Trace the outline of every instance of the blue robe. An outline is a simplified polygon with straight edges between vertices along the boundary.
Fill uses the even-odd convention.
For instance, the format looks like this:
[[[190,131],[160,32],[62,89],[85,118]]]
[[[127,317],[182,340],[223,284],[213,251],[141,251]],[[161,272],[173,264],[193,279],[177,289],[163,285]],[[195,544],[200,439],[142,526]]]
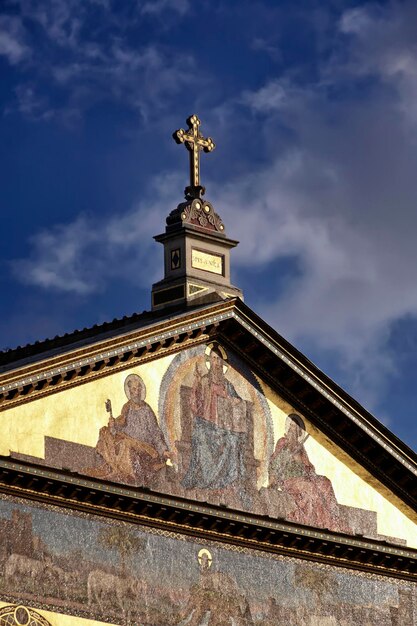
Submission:
[[[236,482],[244,481],[246,475],[245,462],[245,451],[247,436],[246,432],[237,432],[223,428],[199,416],[195,416],[191,444],[191,454],[189,467],[182,481],[182,485],[186,488],[211,489],[221,489],[229,486]],[[239,398],[232,384],[226,380],[227,389],[229,396]]]

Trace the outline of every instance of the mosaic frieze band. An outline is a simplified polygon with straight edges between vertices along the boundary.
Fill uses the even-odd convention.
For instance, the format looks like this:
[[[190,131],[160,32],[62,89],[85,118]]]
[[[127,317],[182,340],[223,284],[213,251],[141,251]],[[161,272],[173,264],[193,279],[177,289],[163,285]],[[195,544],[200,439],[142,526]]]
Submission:
[[[117,624],[140,624],[144,626],[209,626],[231,624],[246,626],[274,626],[282,622],[299,626],[325,625],[364,626],[395,626],[417,623],[417,592],[415,584],[298,560],[192,538],[165,531],[146,529],[120,522],[106,520],[80,513],[67,513],[53,507],[31,505],[13,498],[3,497],[0,502],[0,529],[3,539],[0,549],[0,599],[14,606],[0,609],[0,624],[53,625],[53,621],[42,621],[42,610]],[[3,616],[12,616],[17,606],[21,606],[19,621],[1,621]]]

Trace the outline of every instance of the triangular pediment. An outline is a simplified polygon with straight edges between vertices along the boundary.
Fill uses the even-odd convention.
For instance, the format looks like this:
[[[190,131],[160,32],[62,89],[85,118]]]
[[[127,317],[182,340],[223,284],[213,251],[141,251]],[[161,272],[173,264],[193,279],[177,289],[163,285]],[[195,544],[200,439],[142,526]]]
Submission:
[[[128,332],[94,338],[87,344],[71,344],[59,354],[44,353],[2,375],[3,393],[0,452],[2,456],[91,478],[219,506],[250,514],[336,532],[417,547],[414,510],[401,496],[407,476],[415,471],[415,461],[377,421],[359,412],[328,379],[283,340],[279,342],[239,300],[165,318],[158,323],[129,328]],[[376,449],[405,469],[394,487],[392,477],[368,458],[368,465],[360,461],[366,436]],[[335,415],[339,429],[334,427]]]

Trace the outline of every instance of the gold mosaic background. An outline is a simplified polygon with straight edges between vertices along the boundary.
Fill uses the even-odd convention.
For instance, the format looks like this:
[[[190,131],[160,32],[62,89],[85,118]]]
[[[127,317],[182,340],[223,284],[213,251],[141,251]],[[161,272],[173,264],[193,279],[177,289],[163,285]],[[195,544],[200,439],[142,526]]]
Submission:
[[[111,400],[114,419],[119,416],[127,404],[127,419],[142,419],[143,409],[132,409],[132,404],[126,396],[126,379],[140,377],[143,390],[142,407],[146,404],[146,419],[155,419],[165,441],[168,452],[152,460],[153,467],[147,466],[147,479],[135,484],[144,484],[158,491],[221,503],[224,498],[229,507],[286,517],[291,520],[346,532],[358,532],[358,528],[366,529],[361,534],[402,539],[409,547],[417,547],[417,527],[411,513],[391,494],[328,439],[302,415],[298,415],[306,434],[297,436],[302,450],[298,452],[298,469],[304,476],[271,486],[272,458],[280,446],[289,456],[288,435],[288,416],[295,413],[294,409],[259,379],[236,356],[220,347],[213,346],[221,361],[220,385],[228,405],[236,407],[251,422],[247,427],[223,426],[227,445],[236,450],[237,440],[245,441],[245,458],[228,468],[228,472],[236,470],[236,483],[223,485],[220,475],[206,488],[211,466],[195,466],[191,478],[189,466],[204,450],[206,434],[197,432],[197,410],[194,398],[200,386],[204,393],[213,395],[214,383],[210,373],[210,356],[213,345],[189,349],[178,355],[171,355],[143,364],[5,411],[0,422],[0,454],[28,458],[43,464],[70,468],[70,461],[58,445],[59,441],[81,445],[94,461],[94,468],[85,460],[85,474],[135,485],[134,478],[124,480],[120,462],[117,470],[109,466],[115,448],[108,430],[107,439],[99,432],[110,423],[105,401]],[[334,500],[334,520],[310,518],[308,510],[314,508],[314,493],[318,498]],[[132,464],[133,469],[145,466],[139,462],[143,451],[127,446],[125,456],[130,463],[135,453],[139,460]],[[185,437],[185,415],[189,421],[190,437],[183,445],[187,450],[182,459],[182,471],[178,441]],[[248,462],[255,477],[243,484],[238,471],[247,471]],[[107,447],[107,456],[98,452],[100,436]],[[343,519],[351,519],[348,527],[339,526]],[[276,469],[278,478],[282,462]],[[208,421],[199,419],[203,427]],[[71,448],[70,458],[77,448]],[[122,434],[125,427],[117,426]],[[253,458],[247,459],[248,449]]]

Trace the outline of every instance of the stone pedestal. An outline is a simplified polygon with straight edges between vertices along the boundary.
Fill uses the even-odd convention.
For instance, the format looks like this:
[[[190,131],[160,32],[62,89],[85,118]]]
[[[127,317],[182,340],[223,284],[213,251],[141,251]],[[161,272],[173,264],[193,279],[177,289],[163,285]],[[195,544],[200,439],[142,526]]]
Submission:
[[[230,250],[239,243],[226,237],[223,223],[209,202],[198,198],[180,204],[168,217],[165,233],[156,236],[155,240],[164,245],[164,278],[152,286],[152,309],[156,310],[179,304],[193,305],[233,297],[242,297],[242,291],[230,283]]]

